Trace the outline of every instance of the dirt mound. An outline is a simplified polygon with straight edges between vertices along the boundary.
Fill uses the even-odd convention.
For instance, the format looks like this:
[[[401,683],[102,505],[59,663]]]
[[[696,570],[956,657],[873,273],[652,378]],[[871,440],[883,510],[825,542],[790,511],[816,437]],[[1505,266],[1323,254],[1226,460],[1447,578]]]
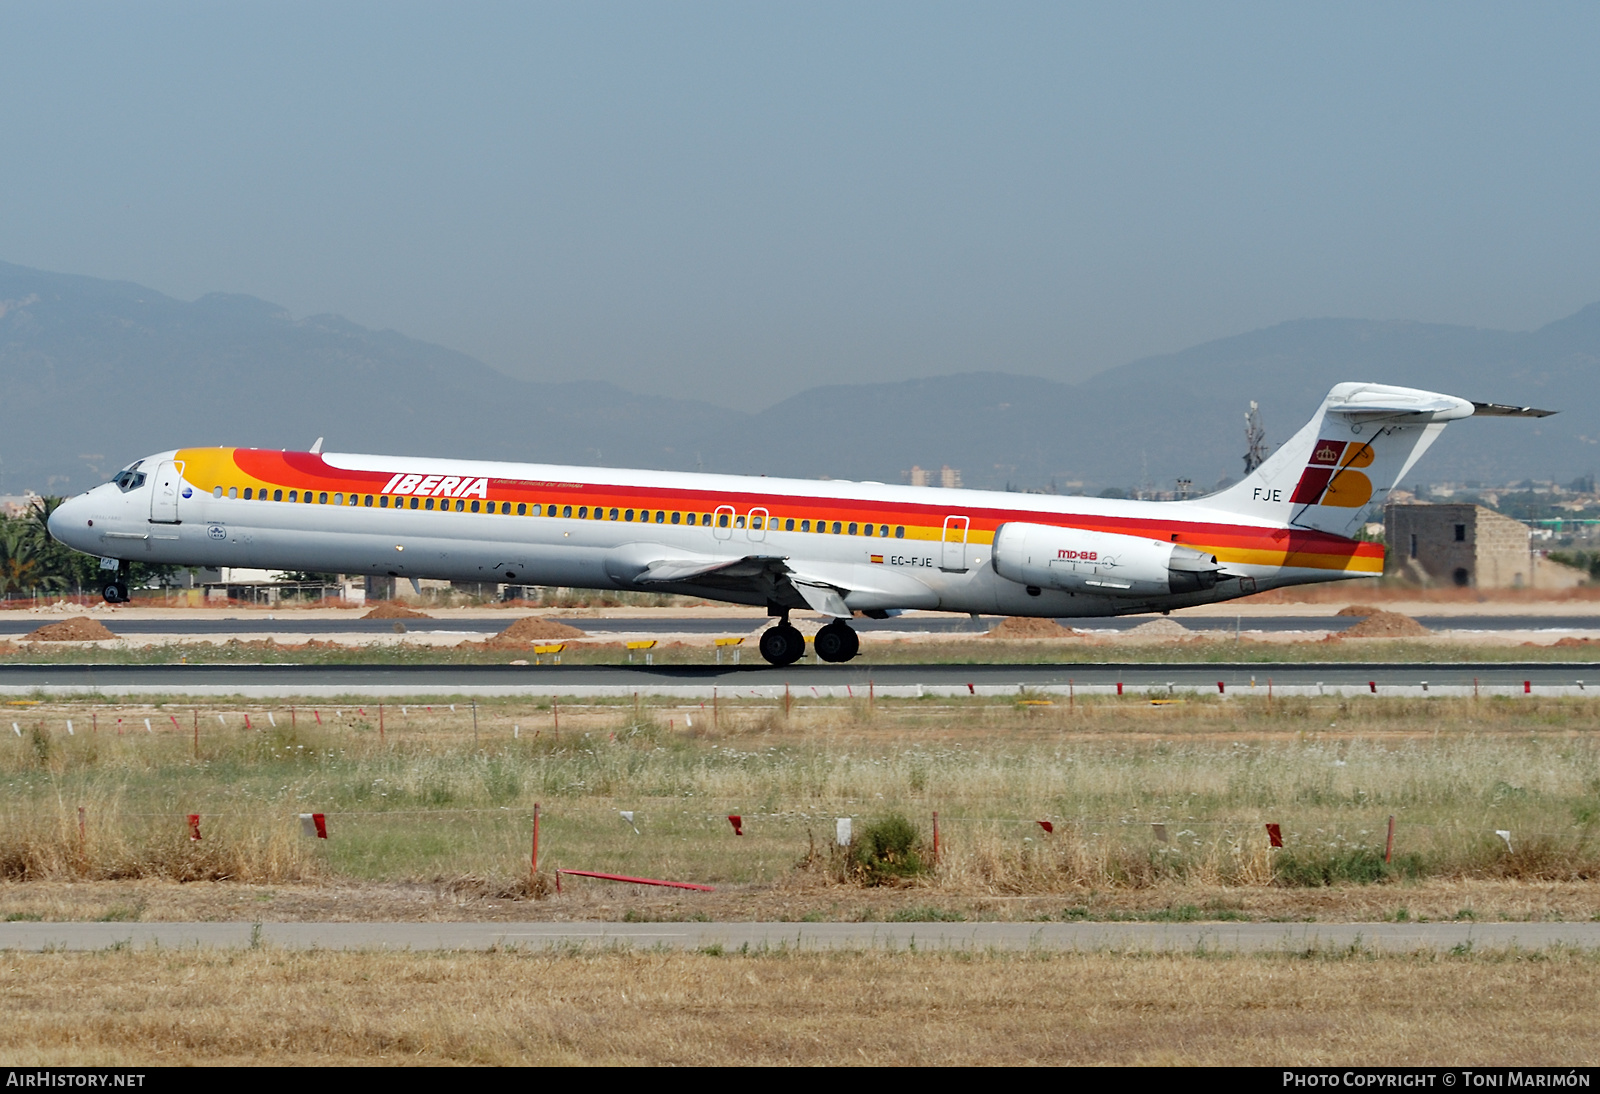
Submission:
[[[1126,632],[1124,637],[1143,640],[1177,638],[1186,638],[1191,636],[1191,632],[1181,624],[1169,618],[1157,618],[1139,625]]]
[[[24,636],[22,641],[92,641],[114,639],[119,637],[99,622],[87,616],[79,616],[42,626]]]
[[[1568,648],[1589,646],[1596,640],[1586,637],[1578,637],[1569,635],[1561,638],[1550,645],[1556,648]],[[1530,642],[1523,645],[1538,645]]]
[[[586,632],[558,621],[535,617],[526,617],[516,621],[495,636],[491,641],[506,642],[529,642],[586,637]]]
[[[1023,617],[1007,617],[987,632],[990,637],[1001,638],[1062,638],[1081,637],[1080,633],[1062,626],[1051,619]]]
[[[1339,634],[1340,638],[1391,637],[1409,637],[1430,635],[1432,632],[1408,616],[1398,613],[1378,610],[1367,616],[1363,621]]]
[[[398,602],[384,601],[365,613],[360,617],[366,619],[388,619],[433,618],[427,614],[410,608]]]
[[[1368,617],[1383,613],[1383,609],[1374,606],[1357,604],[1348,606],[1336,612],[1336,616],[1349,617]]]

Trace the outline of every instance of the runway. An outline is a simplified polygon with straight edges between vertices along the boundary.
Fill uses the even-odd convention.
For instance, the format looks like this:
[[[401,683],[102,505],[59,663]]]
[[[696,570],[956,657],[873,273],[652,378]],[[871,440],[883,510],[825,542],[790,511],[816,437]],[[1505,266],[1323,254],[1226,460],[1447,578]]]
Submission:
[[[130,637],[240,635],[262,636],[305,635],[316,637],[358,634],[393,635],[396,620],[361,618],[351,611],[348,618],[309,617],[292,612],[155,618],[105,617],[100,620],[118,634]],[[766,627],[770,621],[761,613],[746,617],[622,616],[586,617],[554,616],[597,637],[620,635],[744,635]],[[1429,630],[1469,633],[1600,631],[1600,615],[1464,614],[1414,616]],[[1195,631],[1235,631],[1274,634],[1341,632],[1361,622],[1358,617],[1330,615],[1185,615],[1180,612],[1170,617]],[[886,620],[855,619],[851,625],[863,634],[966,635],[983,634],[1001,621],[1001,617],[917,613]],[[497,633],[525,613],[500,612],[468,617],[401,620],[406,633],[484,637]],[[1158,617],[1144,616],[1060,618],[1058,624],[1086,633],[1120,634]],[[0,639],[15,639],[59,617],[17,612],[0,614]]]
[[[0,664],[0,696],[44,695],[242,697],[269,699],[303,697],[625,697],[636,693],[690,699],[781,699],[787,691],[796,698],[1031,696],[1060,700],[1089,695],[1150,699],[1182,695],[1249,696],[1282,695],[1483,696],[1600,696],[1600,662],[1368,663],[869,664],[858,662],[845,665],[803,663],[779,669],[764,665],[629,666],[625,665],[38,665]]]
[[[0,951],[101,950],[116,947],[183,949],[239,949],[259,945],[296,949],[387,951],[481,951],[493,948],[614,948],[729,951],[906,949],[1167,952],[1225,951],[1236,952],[1374,951],[1407,953],[1422,950],[1600,948],[1600,922],[1481,923],[1203,923],[1187,924],[1107,922],[1038,923],[799,923],[767,922],[696,923],[544,922],[504,923],[349,922],[65,923],[17,922],[0,924]]]

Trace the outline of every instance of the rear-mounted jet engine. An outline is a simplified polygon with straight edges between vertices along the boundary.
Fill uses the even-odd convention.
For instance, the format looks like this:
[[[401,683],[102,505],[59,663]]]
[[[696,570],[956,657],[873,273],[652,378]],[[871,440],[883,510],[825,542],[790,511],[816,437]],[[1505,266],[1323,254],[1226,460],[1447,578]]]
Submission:
[[[992,556],[994,569],[1003,577],[1020,584],[1077,593],[1137,597],[1198,592],[1216,586],[1221,569],[1215,556],[1179,544],[1133,536],[1030,523],[1008,522],[996,530]]]

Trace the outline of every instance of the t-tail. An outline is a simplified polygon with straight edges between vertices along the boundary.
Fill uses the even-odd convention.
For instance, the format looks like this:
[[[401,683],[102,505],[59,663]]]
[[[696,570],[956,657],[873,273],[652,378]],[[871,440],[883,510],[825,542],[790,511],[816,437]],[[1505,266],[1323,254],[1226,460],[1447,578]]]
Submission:
[[[1369,506],[1380,505],[1451,421],[1474,416],[1542,417],[1554,412],[1471,401],[1434,392],[1371,383],[1349,382],[1334,386],[1313,418],[1239,484],[1199,501],[1199,505],[1289,527],[1350,537],[1357,531]]]

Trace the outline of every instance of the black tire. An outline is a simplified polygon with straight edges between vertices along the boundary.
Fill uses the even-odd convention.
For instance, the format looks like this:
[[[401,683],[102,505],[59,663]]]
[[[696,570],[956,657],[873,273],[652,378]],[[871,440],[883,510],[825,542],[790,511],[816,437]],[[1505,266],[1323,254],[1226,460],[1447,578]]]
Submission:
[[[762,634],[759,645],[762,656],[772,664],[780,667],[792,664],[799,660],[804,654],[805,646],[803,635],[791,625],[780,624],[769,629]]]
[[[120,582],[108,582],[103,586],[102,595],[106,602],[114,604],[124,602],[128,599],[126,589]]]
[[[859,652],[859,639],[854,630],[842,621],[837,621],[819,629],[814,640],[814,647],[818,657],[826,662],[839,663],[850,661]]]

